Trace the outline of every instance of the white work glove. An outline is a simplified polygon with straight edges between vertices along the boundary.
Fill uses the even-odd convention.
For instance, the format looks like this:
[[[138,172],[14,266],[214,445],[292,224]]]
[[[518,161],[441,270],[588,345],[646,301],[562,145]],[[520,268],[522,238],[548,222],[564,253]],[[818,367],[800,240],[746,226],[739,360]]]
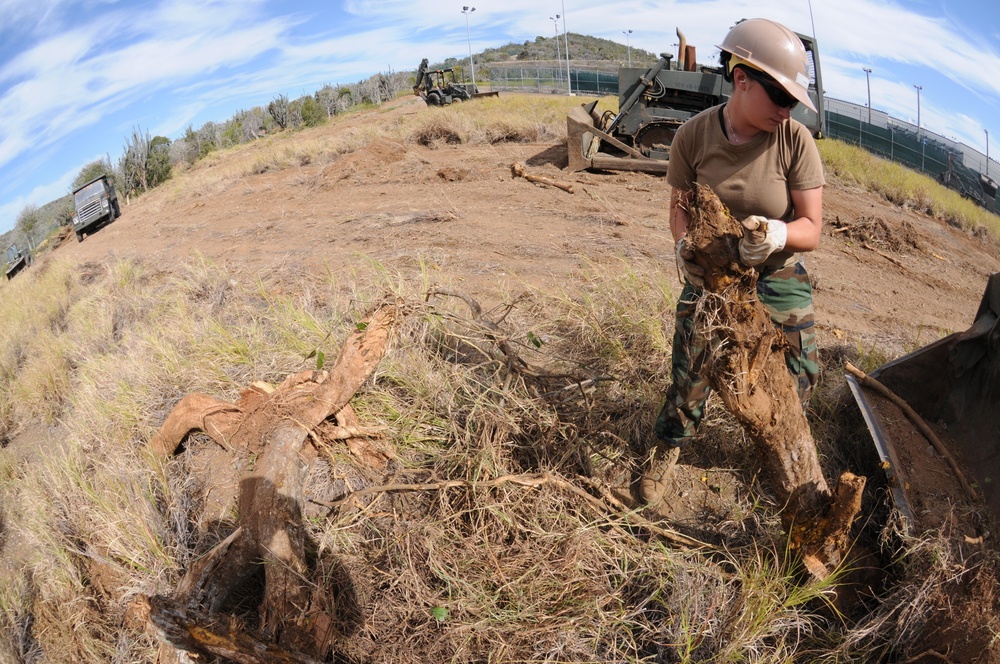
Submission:
[[[684,280],[699,288],[704,288],[705,284],[704,276],[706,271],[694,261],[694,252],[689,245],[685,236],[676,242],[675,250],[675,254],[677,265]]]
[[[742,221],[743,231],[743,236],[739,244],[739,252],[742,263],[749,267],[757,266],[762,263],[772,254],[785,248],[787,237],[787,226],[785,222],[756,215],[751,215]]]

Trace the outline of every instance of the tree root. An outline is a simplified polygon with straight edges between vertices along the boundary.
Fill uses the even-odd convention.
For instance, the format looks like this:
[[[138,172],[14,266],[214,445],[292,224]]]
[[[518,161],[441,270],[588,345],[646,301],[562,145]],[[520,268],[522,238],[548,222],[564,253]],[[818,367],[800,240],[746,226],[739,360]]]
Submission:
[[[331,620],[314,596],[305,555],[305,534],[301,513],[303,483],[318,450],[307,442],[315,439],[311,432],[326,419],[344,410],[383,356],[400,311],[388,304],[364,319],[346,341],[331,372],[306,371],[289,376],[274,390],[257,385],[243,391],[237,404],[228,404],[206,395],[192,394],[181,400],[150,444],[161,458],[173,454],[192,430],[202,430],[227,449],[261,450],[255,466],[240,480],[239,525],[233,533],[190,567],[171,598],[149,597],[150,622],[163,643],[161,661],[179,660],[173,649],[224,657],[240,662],[323,662],[329,649]],[[218,629],[232,619],[223,613],[227,601],[242,582],[253,575],[263,562],[265,577],[264,597],[260,607],[260,634],[244,638],[230,629]],[[340,423],[342,434],[363,432],[352,415]]]
[[[757,273],[741,264],[737,247],[744,231],[709,187],[699,186],[687,204],[690,221],[687,237],[697,263],[705,269],[706,288],[695,307],[695,332],[706,342],[709,356],[701,372],[764,455],[764,463],[779,500],[783,503],[782,521],[789,534],[791,547],[800,550],[810,572],[822,579],[843,559],[850,542],[849,531],[858,512],[865,479],[848,473],[842,476],[836,493],[831,493],[819,463],[817,450],[793,380],[786,367],[784,356],[787,343],[756,296]]]
[[[547,472],[503,476],[490,480],[479,481],[455,480],[447,480],[425,483],[398,483],[367,487],[349,493],[335,501],[312,501],[317,504],[330,508],[331,512],[336,509],[352,503],[365,496],[395,492],[426,491],[441,491],[453,488],[484,489],[509,484],[535,488],[545,485],[551,485],[581,498],[601,513],[611,518],[616,510],[625,510],[625,506],[607,494],[605,489],[596,483],[592,483],[602,492],[602,498],[598,498],[567,480]],[[630,513],[624,518],[661,537],[674,545],[687,549],[709,549],[708,544],[656,524],[635,513]]]

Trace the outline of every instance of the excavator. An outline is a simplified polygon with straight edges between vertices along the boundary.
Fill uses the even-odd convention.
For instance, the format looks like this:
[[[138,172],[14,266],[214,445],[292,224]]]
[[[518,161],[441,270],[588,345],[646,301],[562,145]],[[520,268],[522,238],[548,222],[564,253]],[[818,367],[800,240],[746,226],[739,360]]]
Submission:
[[[724,80],[721,68],[697,64],[695,47],[688,44],[685,35],[678,29],[678,54],[663,53],[656,64],[649,68],[619,68],[618,112],[597,112],[598,100],[573,108],[567,116],[569,171],[574,172],[584,170],[618,170],[666,173],[670,145],[679,126],[701,111],[726,101],[731,96],[731,85]],[[818,112],[814,112],[801,103],[793,110],[792,117],[801,122],[817,137],[822,136],[824,112],[819,52],[816,39],[796,32],[802,41],[809,59],[809,94]]]

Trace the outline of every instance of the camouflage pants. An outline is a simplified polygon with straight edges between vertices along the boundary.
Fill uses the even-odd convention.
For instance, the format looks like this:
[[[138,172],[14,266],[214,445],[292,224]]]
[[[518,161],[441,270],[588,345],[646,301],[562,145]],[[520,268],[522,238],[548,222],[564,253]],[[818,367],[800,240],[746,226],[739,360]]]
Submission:
[[[769,313],[773,322],[785,334],[789,347],[786,352],[786,365],[797,383],[800,400],[805,408],[817,380],[819,369],[814,327],[814,314],[811,284],[804,264],[800,261],[793,265],[780,268],[766,268],[761,270],[756,289],[759,300]],[[705,404],[711,392],[710,384],[699,374],[707,353],[703,340],[695,336],[692,318],[697,291],[691,284],[685,283],[677,304],[672,353],[672,382],[655,423],[656,438],[677,442],[693,436],[705,413]]]

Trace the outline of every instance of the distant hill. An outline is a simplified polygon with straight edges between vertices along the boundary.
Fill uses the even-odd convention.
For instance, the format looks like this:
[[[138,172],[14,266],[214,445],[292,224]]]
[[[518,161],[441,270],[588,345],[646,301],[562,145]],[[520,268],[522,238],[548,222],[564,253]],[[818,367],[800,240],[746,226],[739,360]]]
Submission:
[[[631,53],[632,64],[652,64],[658,59],[658,55],[635,47],[630,48],[625,44],[606,39],[572,33],[568,33],[569,58],[572,63],[601,61],[616,65],[626,63]],[[557,61],[556,37],[547,37],[537,36],[534,40],[521,43],[509,43],[500,47],[487,49],[474,55],[476,65],[487,65],[491,63],[526,61]],[[462,58],[449,58],[441,62],[431,64],[432,68],[460,67],[468,63],[468,57]],[[558,59],[565,60],[565,36],[559,35]],[[414,70],[419,62],[419,56],[415,61]],[[669,50],[669,45],[664,45],[664,50]]]

